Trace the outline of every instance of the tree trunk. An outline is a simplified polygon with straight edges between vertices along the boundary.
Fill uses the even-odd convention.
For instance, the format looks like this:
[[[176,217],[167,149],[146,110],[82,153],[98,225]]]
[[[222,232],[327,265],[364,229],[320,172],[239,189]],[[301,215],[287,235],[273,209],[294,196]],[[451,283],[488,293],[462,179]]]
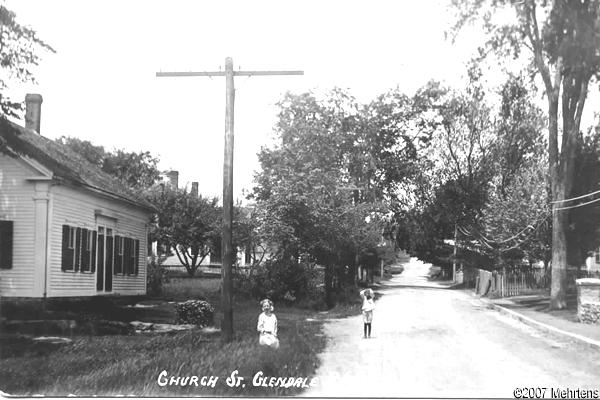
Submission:
[[[551,179],[552,197],[555,202],[553,206],[554,209],[572,205],[572,203],[556,202],[569,198],[572,191],[574,176],[575,152],[578,142],[580,119],[572,110],[568,111],[565,105],[570,100],[576,103],[578,99],[563,98],[563,137],[559,156],[555,159],[555,163],[550,163],[551,169],[550,173]],[[553,211],[552,250],[552,277],[550,309],[566,309],[567,272],[568,262],[568,250],[567,231],[569,224],[569,210]],[[551,116],[550,121],[551,128],[557,129],[557,115]],[[579,100],[582,109],[585,97]]]
[[[553,211],[552,247],[551,282],[551,292],[550,309],[561,309],[566,308],[567,267],[567,249],[566,230],[568,221],[566,217],[567,213],[560,211]]]
[[[565,294],[566,270],[566,222],[564,218],[564,213],[559,211],[553,211],[552,240],[552,264],[550,304],[550,309],[560,309],[565,308],[566,304]],[[560,82],[556,82],[553,88],[547,88],[548,99],[549,103],[548,113],[549,141],[549,170],[551,194],[551,199],[555,201],[565,200],[565,196],[564,177],[563,173],[565,169],[561,168],[559,148],[558,147],[558,113]],[[558,208],[563,203],[555,203],[552,208]],[[567,149],[562,148],[562,153]]]
[[[333,280],[333,266],[329,264],[325,267],[324,285],[325,289],[325,301],[328,308],[332,308],[333,306],[332,286]]]
[[[570,197],[574,177],[575,149],[577,145],[577,137],[579,126],[573,119],[573,115],[563,115],[563,134],[569,137],[563,137],[561,150],[554,163],[550,164],[551,169],[550,174],[553,204],[552,257],[551,294],[550,309],[557,310],[566,308],[567,273],[568,261],[568,250],[567,231],[569,223],[569,210],[554,210],[570,205],[561,201]],[[551,125],[557,123],[557,116],[550,116]]]

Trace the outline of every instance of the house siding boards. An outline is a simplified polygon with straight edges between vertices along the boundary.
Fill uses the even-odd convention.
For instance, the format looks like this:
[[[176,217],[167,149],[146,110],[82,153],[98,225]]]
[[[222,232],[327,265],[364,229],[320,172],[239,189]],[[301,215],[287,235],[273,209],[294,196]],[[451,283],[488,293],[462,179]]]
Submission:
[[[130,295],[145,294],[146,276],[145,259],[147,242],[146,227],[149,220],[149,214],[142,211],[118,202],[107,199],[62,185],[52,187],[52,206],[50,256],[48,295],[52,297],[71,296],[88,296],[100,294],[115,294]],[[74,271],[63,271],[61,267],[62,251],[62,225],[67,225],[96,231],[98,225],[113,229],[113,235],[124,236],[139,240],[138,259],[138,275],[112,275],[112,291],[97,291],[97,273]]]
[[[8,296],[38,296],[42,293],[36,293],[35,280],[34,250],[35,218],[34,198],[35,194],[35,183],[26,180],[30,177],[39,173],[19,159],[0,154],[0,220],[8,220],[13,221],[13,239],[12,268],[8,269],[0,269],[0,294]]]

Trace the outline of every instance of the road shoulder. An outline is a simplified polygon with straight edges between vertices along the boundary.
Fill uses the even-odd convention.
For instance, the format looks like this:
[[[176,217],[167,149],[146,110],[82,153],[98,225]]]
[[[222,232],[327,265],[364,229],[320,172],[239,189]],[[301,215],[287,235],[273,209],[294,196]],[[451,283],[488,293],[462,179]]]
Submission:
[[[564,337],[593,347],[600,350],[600,326],[592,324],[586,324],[574,321],[571,321],[564,317],[555,316],[547,312],[540,311],[539,307],[529,306],[525,306],[524,296],[514,300],[509,298],[495,299],[489,299],[476,295],[471,291],[467,291],[474,297],[479,299],[490,307],[500,312],[505,315],[546,332]],[[528,296],[532,298],[536,296]]]

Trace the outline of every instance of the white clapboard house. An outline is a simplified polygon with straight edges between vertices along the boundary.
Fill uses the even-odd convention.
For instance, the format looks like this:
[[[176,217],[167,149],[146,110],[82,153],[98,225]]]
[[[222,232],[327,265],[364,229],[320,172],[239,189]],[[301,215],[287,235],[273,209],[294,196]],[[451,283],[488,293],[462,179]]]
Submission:
[[[87,162],[67,147],[39,135],[39,123],[41,95],[27,95],[26,128],[0,118],[0,297],[26,297],[31,298],[112,295],[138,295],[146,293],[147,229],[153,209],[151,205],[113,178]]]

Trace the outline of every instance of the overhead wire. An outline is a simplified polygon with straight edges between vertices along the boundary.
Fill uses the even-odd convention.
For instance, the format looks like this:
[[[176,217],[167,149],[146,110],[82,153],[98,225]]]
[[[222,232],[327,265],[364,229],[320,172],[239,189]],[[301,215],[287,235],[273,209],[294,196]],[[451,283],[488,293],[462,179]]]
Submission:
[[[553,203],[562,203],[580,199],[594,195],[600,193],[600,190],[576,197],[570,198],[568,199],[553,201],[549,203],[555,204]]]
[[[576,205],[564,207],[556,208],[553,209],[553,211],[557,211],[571,209],[580,207],[588,205],[600,201],[600,198],[598,198],[587,202],[578,204]]]
[[[526,237],[523,240],[508,248],[502,249],[500,249],[501,254],[502,253],[518,248],[523,244],[532,238],[532,236],[530,235]],[[548,213],[537,225],[531,233],[536,232],[546,221],[550,215]]]
[[[531,234],[530,234],[522,240],[508,248],[502,249],[502,245],[516,239],[528,230],[531,230],[531,233],[536,232],[546,221],[550,215],[550,212],[545,212],[532,224],[530,224],[516,234],[507,239],[499,241],[490,239],[474,228],[470,229],[461,226],[457,226],[458,231],[467,236],[473,237],[476,241],[477,240],[482,244],[491,249],[497,249],[501,252],[505,252],[517,248],[524,243],[531,239]]]

